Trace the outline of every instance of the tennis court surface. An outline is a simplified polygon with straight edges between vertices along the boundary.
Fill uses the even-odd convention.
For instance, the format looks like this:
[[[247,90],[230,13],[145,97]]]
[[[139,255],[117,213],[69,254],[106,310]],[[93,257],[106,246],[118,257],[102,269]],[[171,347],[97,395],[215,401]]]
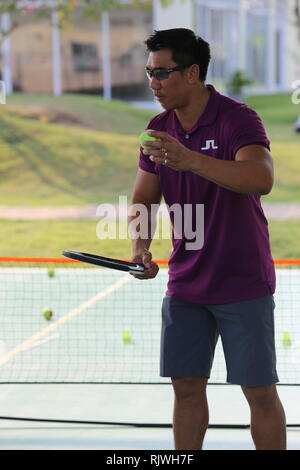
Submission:
[[[159,428],[91,424],[95,422],[169,424],[172,418],[172,392],[169,379],[159,378],[160,311],[167,280],[167,270],[162,268],[156,279],[142,282],[125,273],[96,268],[85,268],[82,264],[59,260],[15,260],[3,258],[0,263],[1,301],[0,324],[0,416],[58,420],[67,421],[62,423],[0,420],[0,448],[72,449],[173,449],[172,431],[169,427]],[[300,260],[286,261],[277,264],[276,323],[276,337],[279,375],[281,382],[279,393],[286,407],[288,425],[300,424],[299,384],[300,380]],[[249,429],[224,429],[231,425],[249,425],[249,411],[238,387],[227,385],[225,367],[221,346],[217,347],[209,392],[211,423],[225,425],[223,429],[209,429],[204,447],[208,449],[253,449]],[[300,434],[297,427],[289,427],[289,448],[300,448]],[[54,315],[49,320],[44,317],[45,308]]]

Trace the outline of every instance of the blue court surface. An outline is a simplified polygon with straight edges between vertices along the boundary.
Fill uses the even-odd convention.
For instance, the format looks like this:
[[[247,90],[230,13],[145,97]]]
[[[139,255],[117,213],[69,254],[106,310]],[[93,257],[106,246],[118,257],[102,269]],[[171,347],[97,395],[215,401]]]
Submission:
[[[42,418],[66,420],[129,423],[172,423],[173,394],[169,379],[160,379],[159,374],[160,306],[166,287],[167,273],[162,269],[156,279],[149,281],[138,281],[127,274],[105,270],[55,266],[54,276],[49,276],[46,267],[28,267],[3,266],[0,270],[1,293],[0,330],[0,417]],[[0,449],[151,449],[173,449],[172,428],[138,428],[127,426],[34,422],[0,420]],[[278,388],[286,411],[288,424],[300,424],[300,404],[299,400],[300,366],[300,269],[277,269],[276,316],[276,337],[279,375],[282,385]],[[249,410],[238,386],[225,385],[226,373],[221,347],[218,343],[211,382],[218,385],[209,385],[210,424],[249,424]],[[208,429],[204,449],[253,449],[249,429]],[[288,429],[289,449],[300,449],[300,427]],[[53,316],[49,322],[41,315],[45,308],[51,309]]]

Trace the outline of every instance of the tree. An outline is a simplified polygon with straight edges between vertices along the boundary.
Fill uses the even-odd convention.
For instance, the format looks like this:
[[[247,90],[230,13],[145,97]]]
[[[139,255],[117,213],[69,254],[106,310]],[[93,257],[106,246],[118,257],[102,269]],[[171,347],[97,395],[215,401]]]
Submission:
[[[241,100],[243,99],[243,95],[244,89],[245,86],[253,84],[253,81],[249,78],[248,78],[243,70],[235,70],[230,77],[227,86],[228,91],[231,97]]]
[[[18,26],[26,15],[34,15],[35,19],[49,18],[52,12],[57,12],[59,20],[59,27],[63,27],[67,22],[71,21],[76,9],[76,13],[95,20],[99,20],[103,11],[109,11],[118,8],[133,8],[138,7],[151,9],[152,5],[152,0],[1,0],[0,11],[0,15],[4,13],[10,13],[12,18],[10,30],[3,30],[0,23],[0,39],[9,34]],[[168,5],[175,0],[159,0],[162,5]]]

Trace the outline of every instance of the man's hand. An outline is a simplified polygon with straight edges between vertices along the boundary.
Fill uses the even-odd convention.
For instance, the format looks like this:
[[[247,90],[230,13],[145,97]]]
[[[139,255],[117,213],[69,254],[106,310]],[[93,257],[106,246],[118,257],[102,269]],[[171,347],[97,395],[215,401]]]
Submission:
[[[188,149],[174,138],[165,132],[153,131],[148,134],[160,139],[156,141],[145,141],[145,145],[154,149],[152,150],[144,150],[145,155],[149,155],[151,160],[156,163],[160,163],[178,171],[190,171],[224,188],[238,193],[245,194],[265,195],[271,191],[273,184],[273,161],[270,152],[264,145],[252,144],[240,148],[236,154],[234,160],[225,160],[213,157],[194,151]]]
[[[151,150],[143,150],[144,155],[149,155],[151,161],[167,166],[178,171],[191,171],[192,169],[195,158],[195,154],[176,139],[165,132],[157,131],[149,131],[148,134],[159,139],[156,141],[144,141],[143,145],[151,147]]]
[[[143,274],[139,275],[140,274],[133,274],[131,273],[135,278],[143,280],[146,279],[151,279],[155,277],[156,277],[157,273],[158,273],[159,269],[158,265],[154,262],[152,260],[152,254],[148,250],[144,249],[142,253],[135,255],[132,259],[133,262],[141,263],[145,265],[145,270]]]

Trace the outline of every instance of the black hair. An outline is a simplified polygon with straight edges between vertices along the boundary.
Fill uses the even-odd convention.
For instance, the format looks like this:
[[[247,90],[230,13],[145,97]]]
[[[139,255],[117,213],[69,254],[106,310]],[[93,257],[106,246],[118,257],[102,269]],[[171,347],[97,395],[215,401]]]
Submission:
[[[168,49],[172,51],[172,60],[178,65],[188,65],[197,64],[200,69],[200,80],[204,82],[206,79],[208,67],[211,57],[209,44],[202,38],[198,36],[191,30],[183,28],[177,28],[165,30],[155,31],[145,42],[146,45],[149,52],[153,52],[165,49]]]

